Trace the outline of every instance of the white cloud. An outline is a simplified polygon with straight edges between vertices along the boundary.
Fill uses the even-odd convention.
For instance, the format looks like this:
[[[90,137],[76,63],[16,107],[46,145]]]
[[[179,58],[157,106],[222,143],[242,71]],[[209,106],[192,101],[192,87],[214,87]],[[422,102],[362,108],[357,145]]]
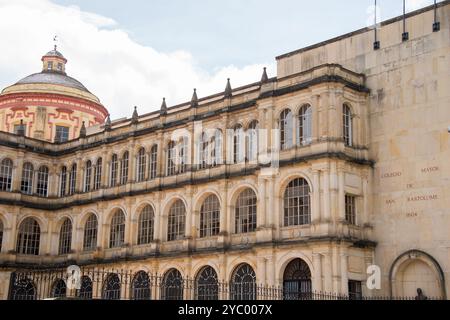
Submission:
[[[97,95],[115,118],[131,115],[134,105],[138,105],[140,114],[159,109],[163,95],[167,98],[168,104],[172,105],[190,100],[193,87],[198,88],[199,97],[223,91],[226,83],[226,78],[230,77],[233,87],[257,81],[261,75],[263,65],[251,65],[241,68],[230,65],[211,72],[204,71],[196,62],[189,52],[183,50],[167,53],[159,52],[152,48],[133,41],[125,31],[121,29],[113,19],[92,13],[84,12],[74,5],[68,7],[57,5],[48,0],[0,0],[0,33],[2,37],[2,53],[0,57],[0,88],[14,83],[24,76],[41,70],[41,56],[52,48],[52,38],[55,33],[59,37],[59,48],[68,60],[67,73],[80,81],[92,92]],[[269,75],[274,75],[275,65],[272,61],[268,67]],[[210,47],[211,54],[215,54],[214,47]]]

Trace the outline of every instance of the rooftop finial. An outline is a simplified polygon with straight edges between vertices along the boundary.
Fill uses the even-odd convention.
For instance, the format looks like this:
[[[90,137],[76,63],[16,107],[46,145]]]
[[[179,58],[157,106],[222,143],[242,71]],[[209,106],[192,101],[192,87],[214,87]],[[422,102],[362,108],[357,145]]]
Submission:
[[[195,87],[194,90],[193,95],[191,101],[191,106],[193,107],[197,107],[198,105],[198,98]]]
[[[137,124],[139,120],[138,114],[137,111],[137,106],[135,106],[134,109],[134,111],[132,115],[131,123],[133,124]]]
[[[105,124],[105,131],[110,131],[111,129],[111,122],[110,115],[108,114]]]
[[[266,69],[266,67],[263,68],[263,73],[261,79],[261,83],[263,83],[263,84],[267,82],[268,82],[268,77]]]
[[[53,38],[54,46],[54,51],[57,51],[57,45],[58,37],[56,34]]]
[[[82,125],[80,131],[80,138],[85,138],[87,134],[87,131],[85,125],[85,121],[82,121]]]
[[[224,94],[225,98],[231,98],[232,96],[232,90],[230,82],[230,78],[228,78],[227,81],[227,83]]]
[[[166,100],[164,96],[163,101],[161,105],[160,113],[162,114],[166,114],[167,113],[167,109]]]

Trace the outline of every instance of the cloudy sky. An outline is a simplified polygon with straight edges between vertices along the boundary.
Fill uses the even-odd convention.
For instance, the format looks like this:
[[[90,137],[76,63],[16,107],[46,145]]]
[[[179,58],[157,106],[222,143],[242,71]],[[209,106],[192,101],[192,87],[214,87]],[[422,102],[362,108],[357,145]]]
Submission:
[[[53,47],[53,35],[59,35],[58,47],[68,60],[67,73],[80,80],[88,89],[99,97],[114,119],[132,115],[133,105],[137,105],[140,114],[158,110],[163,96],[167,98],[169,106],[190,100],[193,87],[197,88],[199,97],[222,91],[229,76],[234,87],[259,80],[264,66],[268,66],[269,76],[276,76],[275,56],[369,25],[373,0],[276,0],[189,0],[0,0],[0,33],[2,40],[2,53],[0,57],[0,88],[7,87],[30,73],[40,72],[41,66],[40,57]],[[402,0],[379,0],[383,20],[402,13]],[[407,0],[408,11],[432,4],[433,0]]]

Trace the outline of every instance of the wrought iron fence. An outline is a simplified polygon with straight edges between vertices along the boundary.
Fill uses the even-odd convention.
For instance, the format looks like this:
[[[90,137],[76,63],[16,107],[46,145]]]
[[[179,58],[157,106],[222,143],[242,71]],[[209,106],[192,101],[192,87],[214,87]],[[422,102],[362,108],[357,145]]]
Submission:
[[[126,270],[113,270],[97,269],[81,269],[81,273],[77,275],[68,274],[66,270],[16,271],[11,274],[9,293],[8,299],[13,300],[73,299],[132,300],[245,300],[249,301],[260,300],[393,300],[417,300],[417,297],[391,297],[379,296],[345,295],[334,293],[303,291],[300,286],[298,290],[287,289],[280,286],[274,286],[260,285],[253,281],[229,282],[219,281],[213,277],[198,279],[182,278],[181,274],[174,272],[163,275],[153,274],[142,271],[136,273]],[[438,297],[427,297],[428,300],[442,300]]]

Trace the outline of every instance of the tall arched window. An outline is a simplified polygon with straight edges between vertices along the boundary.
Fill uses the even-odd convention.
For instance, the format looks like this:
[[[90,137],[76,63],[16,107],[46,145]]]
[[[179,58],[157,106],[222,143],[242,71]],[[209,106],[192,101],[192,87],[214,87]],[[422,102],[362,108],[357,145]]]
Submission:
[[[16,273],[13,273],[11,289],[9,299],[12,300],[36,300],[36,294],[37,292],[35,283],[31,279],[23,277],[18,277]]]
[[[244,149],[245,151],[244,144],[244,132],[242,126],[239,124],[234,127],[233,136],[233,163],[236,164],[240,163],[244,161]]]
[[[312,141],[312,107],[309,105],[305,105],[300,109],[299,114],[298,143],[302,146],[304,146],[309,145]]]
[[[71,249],[72,231],[72,223],[70,219],[66,218],[63,223],[61,227],[59,241],[59,253],[60,255],[67,254],[69,253]]]
[[[176,170],[176,160],[177,162],[176,155],[176,144],[174,141],[170,141],[168,145],[167,152],[167,175],[170,176],[174,175],[177,173]]]
[[[159,146],[155,145],[151,148],[150,158],[149,179],[154,180],[152,179],[156,179],[157,175],[157,167],[158,159],[157,161],[158,153],[158,147]]]
[[[310,191],[308,183],[305,179],[301,178],[294,180],[290,182],[284,194],[284,226],[291,226],[306,225],[311,223]]]
[[[73,164],[70,172],[69,179],[69,188],[68,193],[69,195],[73,195],[75,193],[76,189],[77,170],[77,164]]]
[[[281,113],[280,118],[279,126],[280,130],[280,146],[281,150],[286,150],[292,147],[293,145],[293,116],[291,110],[287,109]]]
[[[131,287],[132,291],[132,299],[135,300],[149,300],[151,297],[151,285],[150,278],[147,273],[143,271],[139,271],[134,277],[132,281]]]
[[[141,182],[145,180],[146,160],[145,148],[140,148],[140,149],[137,156],[137,182]]]
[[[102,158],[99,158],[97,161],[95,168],[94,175],[94,190],[98,190],[101,188],[102,170]]]
[[[118,163],[118,158],[117,154],[113,154],[111,159],[110,172],[110,185],[111,187],[115,187],[117,184]]]
[[[120,184],[123,185],[127,183],[128,181],[129,163],[129,153],[127,150],[123,155],[122,159],[121,160],[121,169]]]
[[[112,248],[116,248],[120,247],[124,244],[125,240],[125,216],[122,210],[118,209],[113,216],[111,221],[110,232],[110,238],[109,247]]]
[[[184,137],[182,137],[179,142],[179,168],[178,173],[183,174],[181,173],[185,173],[187,169],[188,157],[188,138]]]
[[[148,244],[153,241],[154,229],[154,210],[150,205],[146,205],[142,210],[139,216],[138,225],[138,245]]]
[[[2,248],[3,233],[4,225],[3,227],[3,223],[0,219],[0,253]]]
[[[64,166],[61,168],[60,177],[60,197],[62,197],[66,195],[67,177],[67,168],[68,167]]]
[[[81,299],[92,299],[93,288],[93,284],[91,278],[88,276],[82,276],[81,280],[81,284],[78,296]]]
[[[231,296],[231,300],[256,300],[256,275],[253,269],[250,265],[246,264],[242,264],[237,267],[233,273],[231,281],[230,292]]]
[[[202,238],[206,237],[210,237],[218,235],[220,231],[220,205],[219,201],[215,195],[211,195],[206,198],[201,208],[200,217],[200,237]]]
[[[175,269],[171,269],[164,275],[163,280],[161,284],[161,300],[183,300],[184,282],[181,273]]]
[[[37,179],[36,194],[41,197],[47,197],[48,195],[49,172],[48,167],[42,166],[41,166],[38,171],[37,175]]]
[[[353,132],[352,117],[352,113],[351,109],[348,105],[344,104],[343,107],[343,135],[344,141],[346,146],[352,146],[353,144]]]
[[[207,134],[203,131],[199,144],[199,168],[201,169],[205,169],[208,167],[209,161],[209,153],[208,151],[209,147],[209,143]]]
[[[93,214],[91,214],[87,220],[85,224],[83,242],[83,250],[86,251],[91,251],[96,249],[97,247],[98,222],[97,217]]]
[[[5,160],[4,158],[0,164],[0,191],[11,191],[12,183],[12,176],[13,164],[12,160],[11,160],[7,158]]]
[[[310,300],[312,291],[311,278],[311,273],[309,268],[307,264],[301,259],[296,259],[289,263],[284,272],[283,281],[283,291],[285,300]]]
[[[219,165],[223,164],[222,149],[222,132],[220,129],[216,129],[214,135],[211,140],[211,146],[212,144],[211,150],[212,162],[212,166],[215,167]]]
[[[34,168],[32,164],[27,162],[28,163],[24,163],[22,170],[21,188],[21,192],[25,194],[32,194],[33,192],[33,186]]]
[[[218,278],[216,271],[212,267],[208,266],[202,269],[197,276],[195,282],[195,296],[196,300],[218,300],[218,293],[219,289]]]
[[[247,146],[246,155],[247,159],[249,162],[253,162],[257,160],[258,156],[258,132],[259,124],[257,120],[251,122],[248,128],[246,138],[247,136]]]
[[[121,288],[121,282],[119,276],[115,273],[110,273],[106,278],[104,283],[103,286],[102,295],[102,299],[107,300],[120,300]]]
[[[61,279],[57,279],[53,285],[52,292],[52,297],[55,298],[62,298],[66,297],[66,289],[67,289],[65,281]]]
[[[84,191],[86,192],[90,192],[91,188],[91,184],[92,168],[92,163],[89,159],[86,163],[85,172],[85,180]]]
[[[18,254],[33,255],[39,255],[40,237],[40,227],[37,221],[31,217],[25,219],[20,225],[18,231],[17,243],[16,250]]]
[[[240,194],[236,202],[235,211],[235,232],[238,234],[244,233],[248,233],[256,231],[257,223],[257,198],[255,193],[251,188],[247,188]]]
[[[168,236],[167,234],[168,241],[172,241],[182,239],[185,235],[185,229],[186,209],[184,204],[181,200],[177,200],[171,207],[169,212],[168,219]]]

